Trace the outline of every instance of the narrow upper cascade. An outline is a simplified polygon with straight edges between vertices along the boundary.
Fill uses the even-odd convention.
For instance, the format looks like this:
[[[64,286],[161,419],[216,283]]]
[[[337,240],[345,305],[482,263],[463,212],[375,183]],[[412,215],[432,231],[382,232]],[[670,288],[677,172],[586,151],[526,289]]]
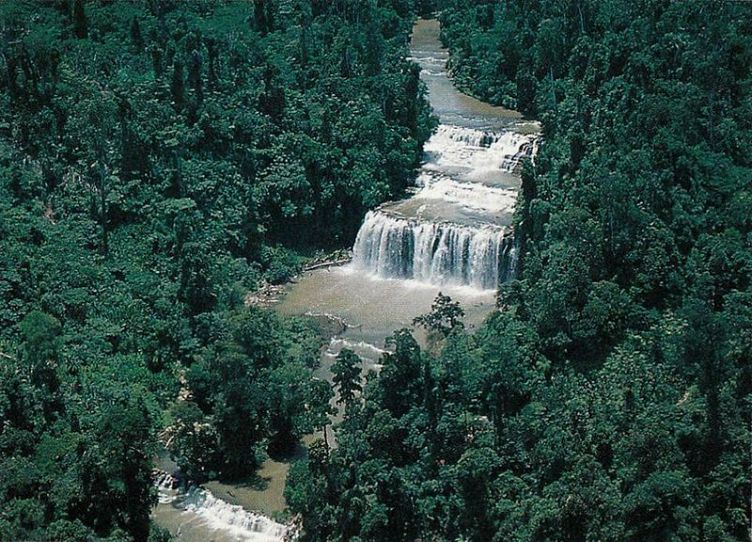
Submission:
[[[464,168],[476,173],[494,171],[513,172],[523,157],[532,154],[534,138],[530,135],[509,131],[500,133],[450,125],[440,125],[435,134],[424,144],[429,161],[424,165],[424,169]]]

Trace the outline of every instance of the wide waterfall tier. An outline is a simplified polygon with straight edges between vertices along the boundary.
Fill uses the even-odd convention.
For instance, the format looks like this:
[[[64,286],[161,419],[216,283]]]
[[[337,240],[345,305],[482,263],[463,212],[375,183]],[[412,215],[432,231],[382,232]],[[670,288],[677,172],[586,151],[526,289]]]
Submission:
[[[368,213],[359,231],[354,248],[353,266],[386,278],[412,279],[438,285],[468,285],[478,289],[494,289],[513,274],[515,259],[514,241],[510,233],[520,182],[518,170],[523,159],[533,156],[537,147],[535,135],[514,130],[513,124],[502,130],[490,130],[443,123],[425,145],[425,160],[417,179],[418,190],[410,198],[385,204],[375,211]]]
[[[513,267],[515,254],[513,239],[505,234],[505,230],[496,226],[470,227],[449,223],[419,222],[389,215],[379,210],[368,213],[356,239],[352,266],[372,272],[385,278],[413,279],[434,284],[468,285],[480,289],[492,289],[508,278]]]

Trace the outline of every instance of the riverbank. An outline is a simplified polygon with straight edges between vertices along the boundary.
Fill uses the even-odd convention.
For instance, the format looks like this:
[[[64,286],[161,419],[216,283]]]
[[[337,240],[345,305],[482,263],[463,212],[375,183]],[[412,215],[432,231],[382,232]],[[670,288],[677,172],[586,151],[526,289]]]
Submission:
[[[361,358],[361,375],[380,370],[382,354],[388,349],[386,341],[396,329],[413,328],[414,318],[430,312],[432,303],[440,292],[462,304],[466,329],[473,331],[495,308],[496,286],[512,272],[515,254],[509,224],[519,182],[514,171],[521,159],[532,154],[535,124],[522,120],[518,113],[482,103],[457,91],[443,70],[447,54],[438,42],[438,22],[422,20],[416,23],[412,46],[413,57],[421,66],[433,106],[443,122],[428,144],[417,187],[408,199],[385,204],[369,216],[389,214],[389,220],[364,221],[353,253],[342,251],[308,261],[284,284],[263,283],[245,298],[246,305],[270,308],[283,315],[314,318],[324,344],[315,377],[332,383],[331,367],[342,349],[351,349]],[[224,502],[280,519],[285,509],[284,489],[291,462],[306,455],[303,445],[293,458],[268,458],[251,480],[230,483],[213,481],[204,485],[213,495]],[[336,446],[331,426],[340,419],[341,412],[334,398],[331,403],[337,413],[326,429],[326,440]],[[415,330],[421,344],[427,344],[424,330]],[[305,436],[304,446],[322,434]]]
[[[290,284],[294,284],[298,278],[306,273],[320,269],[326,269],[347,264],[352,260],[352,251],[346,248],[342,248],[332,252],[315,256],[305,259],[305,262],[299,270],[280,283],[273,283],[263,279],[255,289],[247,293],[244,300],[246,306],[257,306],[266,308],[270,308],[277,304],[284,293]]]
[[[241,480],[226,481],[214,479],[193,487],[190,494],[175,489],[180,479],[180,485],[191,484],[189,480],[183,480],[178,468],[165,451],[157,461],[164,479],[173,478],[175,482],[160,488],[160,501],[154,512],[154,521],[184,542],[203,542],[208,535],[211,540],[226,540],[220,536],[219,531],[227,532],[231,541],[244,534],[236,528],[239,522],[253,521],[263,525],[265,518],[281,525],[288,525],[294,533],[293,519],[286,513],[287,509],[284,493],[287,477],[293,462],[306,457],[306,447],[317,438],[324,438],[321,432],[304,437],[293,453],[283,456],[268,457],[251,477]],[[347,325],[342,319],[325,315],[302,315],[314,321],[322,342],[321,360],[330,360],[331,356],[326,354],[336,342],[335,338],[347,329]],[[331,382],[330,363],[326,363],[316,371],[315,376]],[[320,261],[315,263],[316,268],[302,273],[323,272],[329,265],[335,265],[336,259],[330,258],[327,262]],[[295,283],[290,282],[274,289],[275,301]],[[334,441],[331,425],[327,429],[327,437],[330,442]],[[250,537],[254,542],[268,539]],[[187,391],[183,390],[180,397],[187,397]],[[272,533],[269,541],[278,540]],[[332,407],[338,407],[333,400]],[[210,517],[216,513],[220,517]]]

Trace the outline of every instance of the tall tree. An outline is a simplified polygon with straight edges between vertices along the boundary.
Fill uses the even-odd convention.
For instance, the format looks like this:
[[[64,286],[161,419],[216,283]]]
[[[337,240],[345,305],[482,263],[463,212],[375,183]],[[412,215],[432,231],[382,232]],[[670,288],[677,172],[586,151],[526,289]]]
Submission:
[[[176,108],[181,109],[185,102],[185,77],[183,63],[179,60],[176,59],[173,64],[173,70],[170,89],[171,91],[172,98]]]
[[[86,38],[88,34],[88,23],[84,5],[84,0],[73,0],[72,14],[74,35],[80,39]]]
[[[355,399],[357,393],[361,392],[360,378],[361,368],[360,370],[361,361],[359,357],[354,351],[345,348],[341,350],[332,366],[333,381],[338,390],[339,394],[338,403],[344,403],[346,407],[351,405]]]

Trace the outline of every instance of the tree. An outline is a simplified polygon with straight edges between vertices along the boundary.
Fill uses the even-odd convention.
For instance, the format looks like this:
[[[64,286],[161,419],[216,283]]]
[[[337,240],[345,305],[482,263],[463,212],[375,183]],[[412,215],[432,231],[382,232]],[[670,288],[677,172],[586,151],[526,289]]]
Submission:
[[[120,528],[137,541],[146,541],[149,533],[151,507],[156,504],[152,486],[152,455],[156,450],[156,443],[153,420],[142,396],[126,394],[118,397],[118,391],[110,390],[94,392],[111,396],[92,414],[81,413],[85,434],[79,448],[83,453],[76,473],[78,494],[71,496],[70,514],[98,532],[107,532]]]
[[[22,321],[19,325],[22,340],[21,347],[21,354],[28,367],[31,382],[45,382],[50,373],[54,374],[59,355],[61,344],[60,338],[61,324],[57,319],[40,311],[31,311]]]
[[[154,79],[159,79],[162,74],[162,52],[158,45],[153,44],[149,46],[149,50],[152,61],[152,67],[154,74]]]
[[[63,408],[58,372],[58,367],[61,345],[61,325],[59,321],[50,315],[37,311],[31,311],[22,321],[19,325],[21,336],[20,360],[25,370],[30,383],[40,392],[46,419],[51,422],[55,413]]]
[[[183,107],[185,98],[184,81],[184,72],[183,63],[179,60],[175,60],[173,66],[173,71],[171,83],[171,95],[176,108],[180,109]]]
[[[167,447],[181,469],[190,479],[200,483],[208,480],[216,474],[216,468],[219,463],[218,453],[219,437],[211,421],[193,401],[178,401],[170,408],[170,414],[175,419],[170,431]]]
[[[80,100],[76,115],[68,120],[69,131],[66,142],[70,144],[75,137],[75,155],[79,162],[77,166],[81,171],[88,186],[87,195],[90,199],[90,212],[98,224],[100,236],[98,246],[101,254],[105,255],[109,252],[110,222],[110,204],[113,185],[117,184],[116,164],[120,162],[119,152],[122,147],[116,143],[116,137],[122,133],[114,120],[118,118],[118,107],[114,94],[96,85],[87,85]]]
[[[464,315],[464,311],[460,306],[459,302],[453,302],[450,297],[439,292],[436,298],[432,304],[430,313],[415,318],[413,323],[434,332],[440,333],[442,336],[446,337],[455,330],[462,329],[464,326],[461,320]]]
[[[203,87],[201,71],[202,69],[202,64],[201,57],[197,50],[194,50],[191,55],[188,74],[188,81],[194,93],[199,104],[203,101]]]
[[[362,389],[360,384],[361,362],[359,356],[349,349],[341,349],[332,368],[334,385],[338,387],[339,393],[338,403],[344,403],[347,408],[352,404],[356,396]]]
[[[88,33],[87,24],[87,19],[84,6],[84,0],[74,0],[72,12],[74,33],[77,38],[81,39],[86,38]]]
[[[380,374],[382,385],[380,389],[382,395],[380,403],[395,417],[400,417],[406,414],[412,407],[418,403],[423,391],[422,372],[423,374],[422,353],[418,344],[408,329],[403,329],[396,332],[389,338],[388,342],[394,345],[394,353],[388,352],[383,355],[383,368]]]
[[[268,0],[254,0],[254,19],[253,19],[255,28],[263,37],[269,32],[270,28],[267,17],[268,15],[268,7],[267,9]]]
[[[271,453],[288,453],[294,450],[299,438],[325,426],[328,420],[328,415],[331,411],[329,402],[333,395],[331,387],[326,381],[307,379],[308,370],[303,366],[291,362],[278,368],[271,374],[266,388],[268,392],[267,403],[269,407],[269,420],[272,436],[269,448]]]
[[[140,25],[138,17],[133,17],[131,21],[130,31],[130,35],[132,44],[137,52],[141,52],[143,48],[144,44],[143,38],[141,32]]]

